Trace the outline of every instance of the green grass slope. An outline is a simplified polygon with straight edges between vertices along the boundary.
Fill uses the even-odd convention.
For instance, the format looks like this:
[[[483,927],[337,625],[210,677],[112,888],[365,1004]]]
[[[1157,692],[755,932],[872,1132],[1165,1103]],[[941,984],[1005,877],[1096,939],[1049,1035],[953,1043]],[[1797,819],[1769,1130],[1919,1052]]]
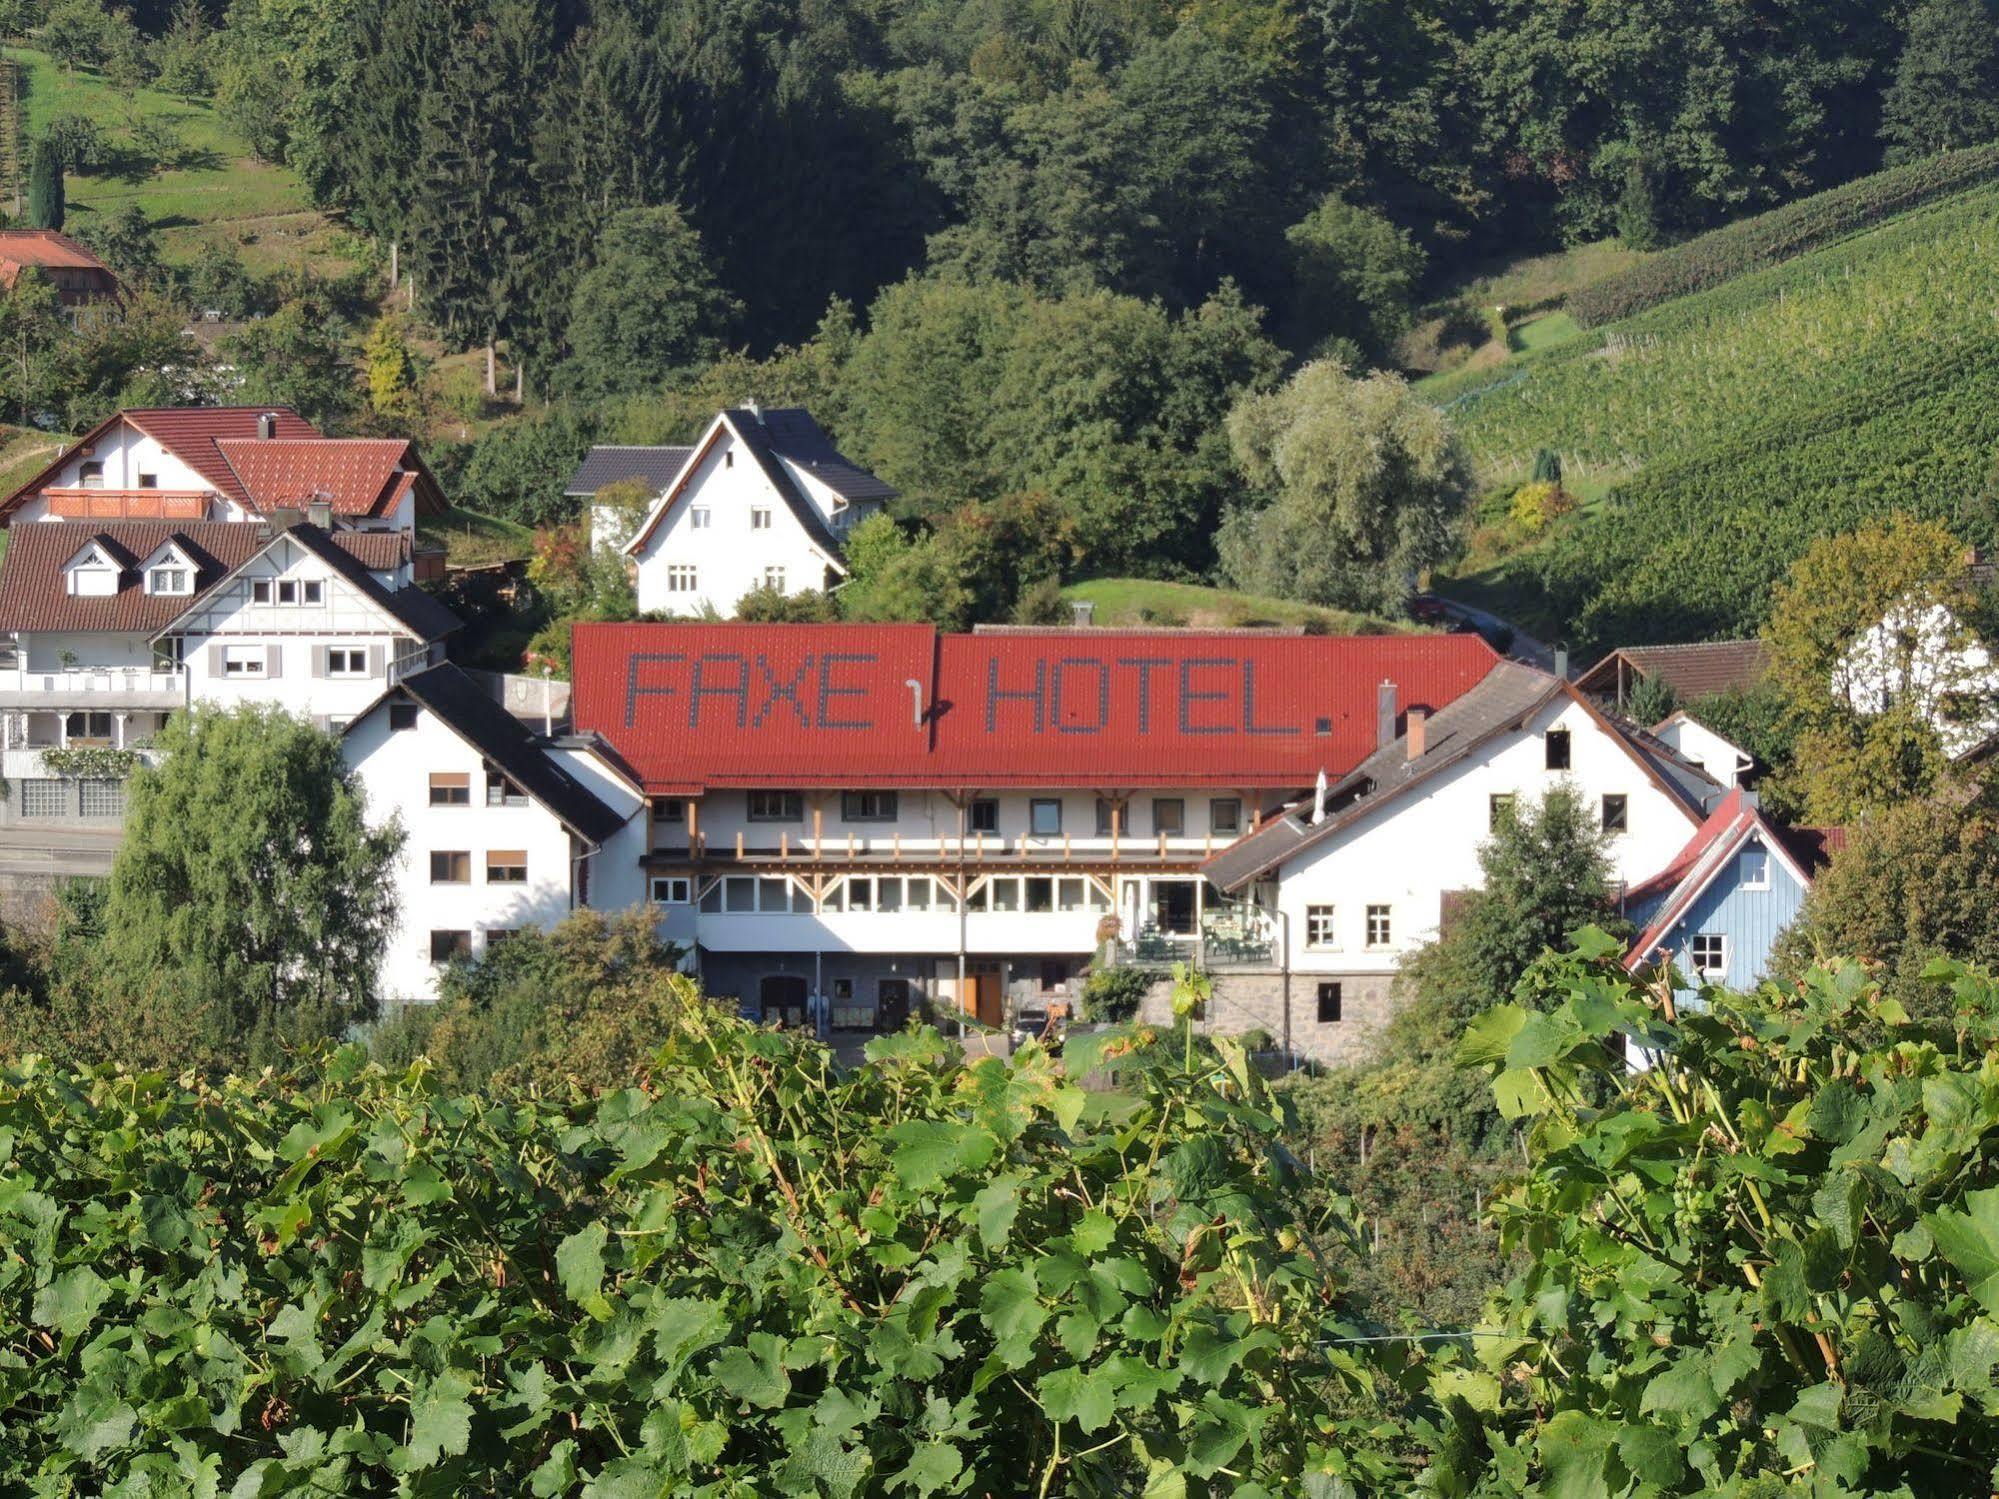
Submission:
[[[1120,578],[1085,581],[1063,588],[1064,599],[1093,603],[1095,624],[1102,626],[1162,625],[1220,628],[1300,624],[1321,633],[1343,635],[1411,632],[1416,629],[1409,621],[1325,608],[1284,600],[1190,584],[1144,579]]]
[[[310,204],[301,185],[289,170],[257,159],[245,141],[206,102],[186,100],[151,89],[125,92],[91,69],[68,72],[34,49],[9,46],[5,51],[22,69],[25,122],[30,139],[61,114],[83,115],[95,124],[109,146],[110,159],[102,166],[69,175],[66,185],[70,227],[136,203],[158,231],[163,252],[170,259],[186,259],[204,239],[231,243],[261,272],[303,260],[326,264],[345,260],[337,232]],[[163,122],[180,142],[174,162],[156,166],[143,162],[129,146],[132,127],[146,120]]]
[[[1484,480],[1496,486],[1524,478],[1541,446],[1560,453],[1571,486],[1608,473],[1621,476],[1603,503],[1573,517],[1542,542],[1462,578],[1484,600],[1584,648],[1750,632],[1760,623],[1771,585],[1811,539],[1897,507],[1952,522],[1971,540],[1985,540],[1992,520],[1981,498],[1999,434],[1999,185],[1988,184],[1897,217],[1871,231],[1515,358],[1502,367],[1425,391],[1452,414]]]

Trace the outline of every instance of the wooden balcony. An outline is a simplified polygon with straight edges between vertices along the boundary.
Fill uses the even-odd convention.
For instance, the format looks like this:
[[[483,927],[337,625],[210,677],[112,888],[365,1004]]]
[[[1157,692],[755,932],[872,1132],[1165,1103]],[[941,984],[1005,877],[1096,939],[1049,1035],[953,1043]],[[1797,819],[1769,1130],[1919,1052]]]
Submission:
[[[118,489],[91,487],[52,487],[42,491],[51,516],[64,520],[171,520],[200,521],[206,519],[213,496],[207,491],[166,490],[155,488]]]

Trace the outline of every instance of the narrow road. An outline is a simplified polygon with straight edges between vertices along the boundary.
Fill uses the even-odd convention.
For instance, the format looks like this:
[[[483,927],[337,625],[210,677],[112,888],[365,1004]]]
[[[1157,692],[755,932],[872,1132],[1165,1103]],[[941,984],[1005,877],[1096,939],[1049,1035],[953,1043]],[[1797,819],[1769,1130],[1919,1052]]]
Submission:
[[[1439,595],[1431,595],[1451,614],[1468,622],[1483,634],[1510,631],[1512,637],[1508,653],[1514,658],[1545,671],[1554,671],[1554,648],[1497,615],[1464,602]]]

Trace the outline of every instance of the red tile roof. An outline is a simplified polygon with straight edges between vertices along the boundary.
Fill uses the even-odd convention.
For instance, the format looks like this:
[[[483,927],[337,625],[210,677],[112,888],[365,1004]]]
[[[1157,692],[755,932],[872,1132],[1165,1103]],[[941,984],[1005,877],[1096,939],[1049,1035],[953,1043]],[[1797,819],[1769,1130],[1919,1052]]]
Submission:
[[[1767,848],[1792,864],[1807,884],[1831,848],[1843,842],[1843,829],[1782,829],[1768,821],[1740,786],[1723,797],[1685,845],[1660,872],[1626,891],[1625,907],[1663,895],[1664,900],[1626,954],[1625,967],[1633,971],[1652,959],[1671,929],[1729,859],[1754,834],[1760,833]]]
[[[330,503],[335,514],[350,516],[383,515],[401,494],[410,471],[411,443],[403,439],[256,438],[252,437],[218,438],[214,445],[240,483],[252,506],[263,514],[284,507],[301,508],[312,502]]]
[[[1297,787],[1344,774],[1376,748],[1379,683],[1396,681],[1400,706],[1442,707],[1484,679],[1499,659],[1477,636],[1324,637],[1091,630],[943,636],[927,625],[661,624],[578,624],[574,629],[574,720],[579,731],[600,733],[655,793],[722,787],[1100,787],[1108,790],[1148,786]]]
[[[29,266],[97,271],[115,281],[115,276],[110,267],[80,242],[59,231],[44,229],[0,229],[0,283],[12,288],[22,268]]]
[[[1643,678],[1657,678],[1669,685],[1680,700],[1688,703],[1717,692],[1754,688],[1768,673],[1768,651],[1762,640],[1751,639],[1682,644],[1626,647],[1611,652],[1577,679],[1577,686],[1586,692],[1605,693],[1618,690],[1620,661],[1623,665],[1626,682]]]

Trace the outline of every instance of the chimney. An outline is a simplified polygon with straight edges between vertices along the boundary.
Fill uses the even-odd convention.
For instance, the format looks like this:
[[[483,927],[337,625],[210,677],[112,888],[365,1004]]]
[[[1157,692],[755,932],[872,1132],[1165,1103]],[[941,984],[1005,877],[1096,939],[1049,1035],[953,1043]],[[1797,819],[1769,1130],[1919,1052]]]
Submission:
[[[1377,748],[1386,747],[1396,737],[1395,728],[1397,713],[1397,686],[1393,680],[1383,680],[1378,689],[1377,731]]]
[[[324,500],[315,500],[306,504],[305,513],[307,521],[314,526],[331,531],[333,524],[331,502]]]
[[[259,415],[257,423],[257,435],[260,440],[270,440],[276,438],[277,428],[277,415],[273,412],[264,412]]]
[[[1072,623],[1075,627],[1084,628],[1092,626],[1094,617],[1094,603],[1086,600],[1075,600],[1071,602]]]
[[[1412,705],[1407,711],[1406,732],[1407,758],[1412,762],[1421,759],[1426,752],[1427,709]]]
[[[1558,644],[1553,650],[1553,674],[1559,679],[1566,682],[1569,678],[1569,653],[1565,644]]]
[[[764,425],[764,420],[759,401],[753,399],[745,402],[746,408],[759,425]]]

